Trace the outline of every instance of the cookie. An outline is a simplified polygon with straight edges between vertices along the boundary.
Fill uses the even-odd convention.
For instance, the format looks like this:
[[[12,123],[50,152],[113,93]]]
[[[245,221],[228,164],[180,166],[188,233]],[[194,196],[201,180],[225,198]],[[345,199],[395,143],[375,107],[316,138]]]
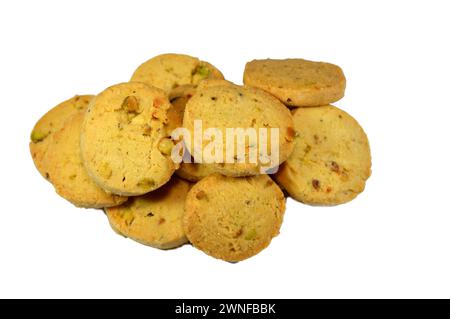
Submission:
[[[285,198],[279,187],[266,175],[261,175],[243,178],[226,177],[218,174],[214,174],[204,178],[192,187],[187,196],[183,224],[186,235],[190,242],[197,248],[209,255],[226,261],[235,262],[240,261],[255,255],[268,246],[273,238],[279,234],[285,209]]]
[[[254,60],[246,64],[244,75],[244,84],[250,86],[257,87],[270,93],[278,98],[287,105],[296,107],[305,106],[320,106],[335,102],[342,98],[344,95],[346,84],[346,79],[340,67],[329,63],[311,61],[300,59],[289,59],[281,60],[268,59],[264,60]]]
[[[86,113],[81,132],[81,153],[83,161],[89,175],[99,186],[111,193],[127,196],[137,196],[159,188],[168,181],[177,167],[170,158],[173,142],[166,131],[167,111],[170,106],[167,95],[161,90],[142,83],[132,82],[115,85],[106,89],[93,100]]]
[[[51,144],[52,134],[62,128],[66,120],[76,113],[85,111],[93,96],[94,95],[84,95],[78,96],[78,95],[61,103],[54,107],[43,116],[40,119],[35,125],[30,136],[31,140],[29,146],[32,157],[35,165],[38,170],[45,178],[49,179],[49,175],[47,173],[45,161],[45,155],[50,144]]]
[[[173,89],[179,86],[189,84],[196,84],[205,79],[212,78],[222,79],[224,78],[221,72],[215,67],[209,63],[187,55],[179,54],[163,54],[152,58],[138,67],[132,76],[131,81],[142,82],[159,88],[166,91],[168,93]]]
[[[276,181],[295,199],[308,204],[333,205],[344,203],[351,200],[364,190],[365,184],[371,173],[371,158],[368,140],[363,130],[354,118],[336,107],[329,105],[317,107],[295,109],[293,113],[295,128],[297,133],[295,147],[293,153],[281,167],[275,176]]]
[[[217,171],[228,176],[246,176],[260,174],[275,168],[289,156],[293,149],[293,143],[294,133],[292,117],[289,111],[279,100],[259,89],[229,84],[225,85],[215,85],[197,89],[196,94],[187,102],[182,125],[190,132],[190,138],[184,138],[188,149],[198,163],[212,163]],[[195,120],[201,120],[203,132],[214,129],[221,133],[222,137],[216,139],[224,145],[222,159],[213,156],[202,158],[202,150],[206,153],[211,143],[210,139],[204,138],[202,144],[196,143],[202,147],[194,147]],[[270,129],[278,129],[278,153],[271,154],[271,135]],[[229,129],[241,131],[241,142],[231,134]],[[261,131],[267,132],[267,139],[258,139]],[[250,132],[253,132],[255,140],[249,141]],[[268,141],[267,145],[260,141]],[[269,154],[270,158],[263,156]]]
[[[84,117],[84,113],[79,112],[68,119],[61,129],[53,133],[53,139],[47,150],[46,157],[47,171],[58,194],[78,207],[95,208],[109,207],[118,205],[126,201],[127,197],[111,194],[106,192],[96,185],[88,175],[82,163],[80,152],[80,137],[81,127]]]
[[[107,215],[112,228],[117,232],[122,235],[143,244],[157,248],[164,249],[175,248],[188,242],[182,226],[182,217],[184,213],[185,200],[191,185],[187,182],[174,176],[169,182],[162,187],[145,195],[130,198],[128,202],[119,206],[105,209]]]

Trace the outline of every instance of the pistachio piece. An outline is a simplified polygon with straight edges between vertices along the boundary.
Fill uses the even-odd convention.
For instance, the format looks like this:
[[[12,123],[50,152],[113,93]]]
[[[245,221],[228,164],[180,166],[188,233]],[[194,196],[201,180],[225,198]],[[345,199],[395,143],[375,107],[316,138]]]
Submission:
[[[192,83],[194,83],[194,84],[209,77],[210,73],[210,69],[207,66],[203,65],[199,65],[193,70],[192,75]]]
[[[32,131],[31,135],[30,137],[32,142],[35,143],[39,142],[45,139],[49,134],[49,132],[45,133],[40,132],[36,131]]]
[[[251,229],[245,236],[245,240],[251,240],[255,239],[257,234],[256,229]]]
[[[127,96],[124,100],[121,107],[127,112],[130,113],[137,113],[139,110],[139,103],[138,99],[134,96]]]
[[[153,188],[155,185],[155,181],[151,179],[147,178],[145,178],[138,181],[137,185],[138,187],[147,188]]]
[[[202,77],[204,78],[208,77],[208,76],[210,72],[209,68],[203,65],[202,65],[198,67],[197,66],[196,73],[198,74]]]
[[[165,155],[170,155],[174,146],[173,141],[169,138],[165,138],[161,139],[158,145],[158,148],[161,153]]]

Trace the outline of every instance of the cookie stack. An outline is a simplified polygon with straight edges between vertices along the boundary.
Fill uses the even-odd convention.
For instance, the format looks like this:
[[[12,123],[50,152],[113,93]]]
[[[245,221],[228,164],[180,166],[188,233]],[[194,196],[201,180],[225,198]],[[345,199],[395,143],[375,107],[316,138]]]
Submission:
[[[342,70],[335,65],[298,59],[276,60],[255,60],[246,64],[243,87],[225,80],[221,72],[209,63],[190,56],[178,54],[162,54],[140,65],[129,82],[113,85],[95,96],[89,95],[75,96],[50,110],[37,122],[31,133],[30,151],[38,171],[52,184],[59,195],[79,207],[104,209],[113,230],[140,243],[162,249],[174,248],[189,242],[207,254],[231,262],[241,261],[256,254],[269,245],[272,238],[279,233],[285,209],[285,197],[282,189],[299,202],[316,205],[335,205],[349,201],[361,193],[370,174],[371,160],[368,140],[362,128],[349,114],[329,104],[343,97],[346,83]],[[257,138],[253,140],[247,135],[228,138],[229,129],[241,129],[245,132],[260,132]],[[270,132],[269,152],[263,153],[261,132]],[[208,132],[206,139],[198,139],[198,122],[201,122],[201,133]],[[184,161],[176,160],[177,153]]]

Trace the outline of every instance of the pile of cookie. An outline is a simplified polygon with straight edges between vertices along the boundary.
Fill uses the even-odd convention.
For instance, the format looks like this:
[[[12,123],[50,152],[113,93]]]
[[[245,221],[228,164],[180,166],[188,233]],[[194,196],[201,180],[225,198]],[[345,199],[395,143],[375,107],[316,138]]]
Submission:
[[[368,140],[362,128],[349,114],[330,104],[344,97],[346,80],[341,69],[334,64],[296,59],[276,60],[270,59],[249,61],[245,67],[243,87],[226,81],[220,71],[209,63],[190,56],[178,54],[163,54],[149,60],[138,67],[129,82],[114,85],[95,95],[76,96],[52,108],[35,125],[31,134],[30,150],[37,170],[52,184],[59,195],[79,207],[104,209],[113,230],[140,243],[162,249],[170,249],[189,243],[211,256],[232,262],[241,261],[262,251],[279,232],[285,210],[285,194],[302,203],[313,205],[336,205],[350,201],[362,192],[371,172],[371,158]],[[195,148],[196,143],[172,134],[180,127],[195,135],[195,122],[202,120],[203,130],[214,129],[224,133],[227,128],[277,128],[278,160],[263,171],[263,160],[246,161],[254,145],[246,145],[243,157],[224,162],[204,161]],[[174,149],[181,143],[183,156],[192,160],[179,163],[173,159]],[[201,141],[203,148],[209,141]]]

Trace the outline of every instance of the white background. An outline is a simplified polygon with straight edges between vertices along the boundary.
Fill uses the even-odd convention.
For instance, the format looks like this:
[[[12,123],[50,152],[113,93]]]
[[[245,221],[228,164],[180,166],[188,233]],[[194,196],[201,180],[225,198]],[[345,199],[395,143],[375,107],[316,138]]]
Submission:
[[[0,5],[0,112],[1,116],[0,297],[137,297],[160,298],[233,297],[363,297],[450,297],[450,210],[448,206],[449,188],[450,66],[448,2],[380,1],[307,1],[223,1],[77,1],[2,1]],[[363,194],[348,204],[335,207],[311,207],[289,200],[282,232],[265,251],[237,265],[216,260],[187,245],[177,250],[161,251],[140,245],[113,234],[102,211],[77,209],[54,193],[52,186],[43,179],[34,168],[28,149],[29,134],[36,120],[52,106],[76,94],[94,94],[113,84],[128,80],[136,67],[152,56],[168,52],[192,54],[214,64],[231,80],[240,83],[245,62],[254,58],[279,58],[296,57],[333,62],[341,66],[347,77],[346,97],[335,104],[354,116],[368,133],[373,155],[373,173]]]

